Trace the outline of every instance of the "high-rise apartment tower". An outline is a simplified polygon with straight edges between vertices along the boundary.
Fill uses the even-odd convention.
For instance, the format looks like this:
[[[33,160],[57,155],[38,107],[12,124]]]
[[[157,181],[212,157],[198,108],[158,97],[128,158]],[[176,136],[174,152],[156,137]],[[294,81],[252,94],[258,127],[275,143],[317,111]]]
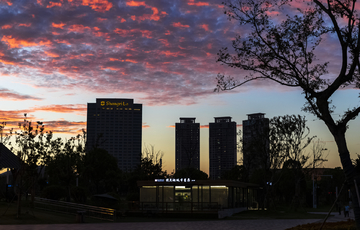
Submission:
[[[140,164],[142,144],[142,104],[135,104],[132,99],[98,98],[95,103],[88,103],[87,116],[87,141],[86,146],[88,151],[95,147],[104,149],[117,159],[118,167],[124,171],[132,171]]]
[[[266,166],[269,162],[268,153],[269,155],[269,119],[265,117],[265,113],[256,113],[252,114],[247,114],[249,120],[243,120],[243,164],[250,174],[255,170],[262,167]]]
[[[237,137],[236,126],[236,122],[231,121],[231,117],[215,117],[215,123],[209,123],[209,174],[210,179],[221,179],[223,173],[231,169],[236,165],[237,157],[237,145],[236,141]]]
[[[200,168],[200,124],[195,122],[195,118],[180,118],[180,123],[175,123],[175,133],[176,139],[175,143],[176,153],[176,171],[180,170],[184,168],[191,167],[199,170]]]

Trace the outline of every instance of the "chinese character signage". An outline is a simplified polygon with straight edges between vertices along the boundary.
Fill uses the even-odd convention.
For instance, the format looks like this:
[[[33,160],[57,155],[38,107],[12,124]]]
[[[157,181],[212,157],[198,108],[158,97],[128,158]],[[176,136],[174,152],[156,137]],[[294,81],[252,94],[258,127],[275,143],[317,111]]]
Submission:
[[[165,179],[155,179],[155,182],[193,182],[196,180],[192,180],[189,178],[167,178]]]

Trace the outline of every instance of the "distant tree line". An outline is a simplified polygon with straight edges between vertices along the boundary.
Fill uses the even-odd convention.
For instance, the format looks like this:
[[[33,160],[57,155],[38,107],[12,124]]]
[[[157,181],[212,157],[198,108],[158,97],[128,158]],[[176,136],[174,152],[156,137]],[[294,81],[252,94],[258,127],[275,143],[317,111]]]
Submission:
[[[12,184],[14,189],[14,193],[12,197],[8,197],[8,201],[16,201],[18,205],[17,215],[21,215],[22,200],[30,194],[30,204],[33,205],[35,196],[58,200],[61,199],[68,201],[83,203],[97,203],[91,199],[94,195],[107,193],[120,200],[136,201],[139,200],[139,189],[136,182],[140,180],[149,180],[158,179],[176,176],[186,176],[195,179],[207,179],[207,174],[199,170],[193,169],[185,169],[180,171],[173,175],[162,169],[162,161],[163,153],[155,150],[154,146],[145,147],[143,151],[140,164],[135,170],[129,172],[120,170],[117,165],[117,159],[111,155],[106,150],[96,147],[86,151],[85,147],[86,133],[84,129],[82,133],[68,139],[55,138],[51,131],[46,131],[43,123],[39,122],[34,123],[28,120],[25,113],[25,118],[23,122],[19,123],[19,128],[16,132],[11,128],[9,133],[3,134],[6,124],[5,122],[0,125],[2,135],[1,142],[5,145],[18,157],[21,167],[16,169],[11,169],[13,179]]]
[[[301,207],[307,207],[312,206],[313,175],[316,188],[320,185],[327,188],[323,191],[321,189],[316,191],[318,197],[327,198],[324,200],[320,199],[319,202],[327,202],[328,205],[335,201],[336,195],[335,193],[336,187],[340,188],[344,182],[345,178],[342,170],[324,170],[320,173],[319,169],[327,159],[325,144],[314,136],[310,136],[310,130],[306,125],[306,121],[305,117],[298,115],[287,115],[275,117],[270,120],[268,130],[265,131],[257,128],[253,129],[251,143],[247,143],[245,147],[242,143],[243,139],[241,133],[239,133],[239,151],[246,155],[246,151],[253,153],[246,162],[241,161],[237,166],[223,174],[224,179],[238,180],[246,182],[258,184],[263,188],[259,198],[259,208],[275,208],[279,206],[285,206],[295,210]],[[331,180],[331,186],[325,186],[324,180],[328,182],[330,178],[319,177],[322,174],[326,175],[327,173],[337,179]],[[346,196],[341,199],[348,202]]]
[[[16,192],[11,200],[18,201],[18,215],[20,215],[22,206],[21,201],[24,195],[27,200],[30,193],[30,202],[33,203],[35,196],[39,196],[51,199],[87,203],[91,202],[94,195],[108,193],[119,200],[130,201],[138,201],[140,196],[136,181],[158,179],[171,177],[203,180],[208,179],[208,174],[193,168],[186,168],[178,171],[174,174],[169,174],[162,169],[162,162],[163,152],[155,150],[154,146],[145,147],[142,154],[140,165],[134,170],[130,172],[121,171],[118,167],[116,158],[110,155],[106,150],[95,147],[87,152],[85,148],[86,132],[67,139],[55,138],[51,131],[46,131],[42,122],[33,123],[27,120],[25,115],[24,121],[20,123],[18,131],[10,130],[9,134],[3,135],[2,140],[19,159],[21,167],[17,169],[12,169],[13,183]],[[317,175],[316,171],[326,159],[326,150],[324,144],[318,139],[309,135],[309,131],[304,117],[292,115],[271,118],[269,125],[269,131],[262,133],[268,136],[257,134],[248,147],[253,147],[260,151],[257,167],[253,168],[249,165],[239,164],[222,175],[222,179],[227,179],[253,183],[260,185],[262,192],[259,198],[259,208],[275,208],[280,205],[285,205],[294,209],[312,204],[312,174]],[[344,181],[344,176],[341,170],[333,169],[328,172],[321,173],[334,175],[332,180],[328,178],[316,178],[317,194],[319,198],[318,202],[332,202],[336,195],[334,189],[341,186]],[[264,137],[268,142],[267,147],[259,148],[259,143],[264,143]],[[246,151],[241,144],[241,135],[240,135],[239,148],[240,152]],[[2,123],[1,129],[3,130],[6,124]]]

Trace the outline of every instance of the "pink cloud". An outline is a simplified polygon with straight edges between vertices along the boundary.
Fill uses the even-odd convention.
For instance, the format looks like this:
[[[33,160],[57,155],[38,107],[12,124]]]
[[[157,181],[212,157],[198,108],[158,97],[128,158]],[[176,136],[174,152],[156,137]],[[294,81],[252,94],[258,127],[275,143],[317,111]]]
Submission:
[[[29,95],[26,95],[15,92],[5,88],[0,88],[0,98],[8,100],[18,101],[27,100],[43,100],[40,98]]]
[[[183,25],[182,23],[178,22],[174,22],[172,25],[175,27],[185,28],[189,28],[191,26],[187,25]]]

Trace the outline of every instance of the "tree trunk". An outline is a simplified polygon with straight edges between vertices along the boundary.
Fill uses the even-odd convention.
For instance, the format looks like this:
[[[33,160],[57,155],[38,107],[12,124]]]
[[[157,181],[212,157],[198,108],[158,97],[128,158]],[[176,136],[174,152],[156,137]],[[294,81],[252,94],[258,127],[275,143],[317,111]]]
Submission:
[[[22,176],[19,176],[19,183],[17,191],[18,191],[17,209],[17,218],[19,218],[21,214],[21,207],[22,191]]]
[[[36,177],[34,177],[33,180],[31,190],[31,207],[33,208],[35,207],[34,203],[35,199],[36,185]]]
[[[345,132],[340,132],[336,133],[333,133],[335,140],[335,141],[337,145],[340,158],[346,178],[347,182],[347,183],[350,187],[351,195],[352,199],[352,203],[354,210],[356,225],[357,229],[360,229],[360,211],[359,202],[356,191],[355,186],[354,180],[356,180],[356,183],[359,187],[360,178],[359,180],[359,175],[355,170],[355,168],[350,157],[350,155],[349,151],[347,147],[345,136]]]

